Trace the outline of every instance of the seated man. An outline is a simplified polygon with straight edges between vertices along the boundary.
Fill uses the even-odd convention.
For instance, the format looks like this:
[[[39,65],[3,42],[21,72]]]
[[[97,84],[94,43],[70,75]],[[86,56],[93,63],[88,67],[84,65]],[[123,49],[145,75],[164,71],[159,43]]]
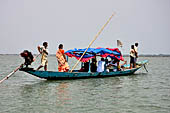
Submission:
[[[111,60],[107,67],[109,70],[110,71],[115,71],[113,72],[118,71],[120,70],[119,64],[119,60],[117,59],[112,59],[112,62]]]
[[[84,72],[88,72],[89,70],[89,62],[85,62],[84,65]]]
[[[125,63],[121,64],[120,65],[121,71],[125,71],[123,70],[127,69],[129,68],[124,65],[127,65],[127,61],[122,61]]]
[[[96,58],[93,58],[92,61],[91,65],[90,63],[91,67],[91,72],[96,72],[97,70],[97,63]]]

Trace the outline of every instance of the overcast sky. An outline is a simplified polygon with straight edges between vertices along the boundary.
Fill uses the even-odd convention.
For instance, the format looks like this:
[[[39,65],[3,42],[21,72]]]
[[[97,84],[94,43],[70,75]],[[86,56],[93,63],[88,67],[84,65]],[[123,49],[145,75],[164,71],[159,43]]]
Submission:
[[[49,50],[51,54],[56,53],[57,48],[60,43],[64,44],[64,49],[66,50],[74,48],[86,48],[93,39],[97,33],[106,22],[113,12],[116,14],[105,28],[104,30],[91,47],[108,47],[112,48],[116,47],[116,40],[118,39],[122,41],[123,45],[123,54],[129,54],[130,45],[136,43],[134,42],[139,42],[139,54],[170,54],[170,0],[0,0],[0,54],[17,54],[21,53],[25,49],[29,50],[34,53],[38,53],[37,48],[38,45],[42,45],[43,41],[47,41],[49,44]]]

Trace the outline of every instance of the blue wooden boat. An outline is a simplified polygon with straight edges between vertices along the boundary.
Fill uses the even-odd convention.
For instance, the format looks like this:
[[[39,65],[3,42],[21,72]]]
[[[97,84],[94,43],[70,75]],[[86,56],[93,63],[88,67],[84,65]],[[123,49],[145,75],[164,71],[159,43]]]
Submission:
[[[62,72],[46,71],[39,71],[35,70],[32,68],[21,68],[20,71],[23,71],[30,74],[40,78],[42,78],[50,80],[68,79],[72,79],[89,78],[94,78],[109,77],[118,76],[131,75],[133,74],[138,70],[143,67],[145,68],[145,64],[149,63],[148,62],[148,60],[143,60],[145,61],[138,62],[137,68],[130,69],[126,69],[123,71],[109,72],[103,71],[105,72],[79,72],[76,70],[75,70],[72,72]],[[128,65],[124,66],[126,67],[130,66]]]
[[[88,48],[87,52],[84,55],[80,61],[83,62],[89,62],[89,71],[87,72],[79,72],[78,70],[74,70],[71,72],[63,72],[45,71],[41,71],[35,70],[32,68],[21,68],[20,70],[33,75],[37,77],[46,79],[50,80],[61,79],[70,79],[87,78],[92,78],[107,77],[118,76],[127,75],[131,75],[133,74],[142,67],[145,67],[145,64],[148,63],[148,60],[145,60],[141,62],[138,62],[137,68],[130,69],[126,69],[122,71],[111,72],[107,72],[105,68],[105,71],[103,72],[90,72],[90,59],[94,58],[97,56],[99,56],[107,59],[108,57],[112,59],[112,60],[116,59],[124,61],[122,60],[124,60],[122,55],[118,48]],[[76,49],[69,50],[64,53],[69,57],[75,57],[78,61],[86,49],[78,49],[74,48]],[[128,65],[124,65],[125,68],[127,68],[130,66]]]

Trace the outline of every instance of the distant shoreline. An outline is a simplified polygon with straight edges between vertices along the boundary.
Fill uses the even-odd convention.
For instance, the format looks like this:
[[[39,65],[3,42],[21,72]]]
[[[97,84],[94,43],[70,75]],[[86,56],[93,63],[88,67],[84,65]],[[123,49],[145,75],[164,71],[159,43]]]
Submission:
[[[140,55],[138,56],[140,57],[170,57],[170,54],[142,54]],[[1,55],[20,55],[18,54],[0,54]],[[55,54],[51,54],[48,56],[55,56]],[[125,57],[129,57],[129,55],[122,55]],[[38,54],[34,54],[32,55],[36,55]]]

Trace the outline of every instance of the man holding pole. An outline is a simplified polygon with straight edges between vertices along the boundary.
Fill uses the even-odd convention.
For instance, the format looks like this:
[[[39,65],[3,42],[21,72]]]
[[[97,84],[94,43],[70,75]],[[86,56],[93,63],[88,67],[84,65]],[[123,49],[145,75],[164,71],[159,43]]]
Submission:
[[[48,50],[47,46],[48,48],[48,43],[46,42],[44,42],[42,47],[38,46],[38,50],[40,53],[41,55],[42,53],[41,61],[41,65],[36,69],[38,70],[43,67],[44,67],[44,70],[47,71],[48,60],[47,59],[48,54]]]

